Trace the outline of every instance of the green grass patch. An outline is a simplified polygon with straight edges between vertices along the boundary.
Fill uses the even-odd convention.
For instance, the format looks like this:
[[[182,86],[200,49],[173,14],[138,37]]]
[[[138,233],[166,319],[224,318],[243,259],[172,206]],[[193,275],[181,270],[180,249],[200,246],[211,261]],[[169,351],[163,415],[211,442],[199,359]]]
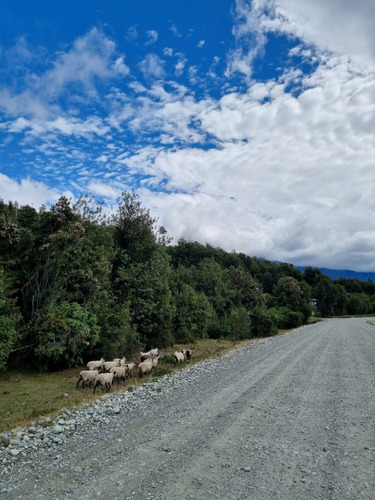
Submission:
[[[85,403],[89,403],[101,397],[102,393],[99,389],[93,395],[93,388],[85,387],[76,389],[76,385],[80,371],[87,368],[83,367],[47,373],[38,373],[15,371],[10,370],[0,373],[0,432],[20,427],[25,427],[42,416],[48,416],[52,418],[64,408],[76,408]],[[173,364],[173,355],[175,351],[191,347],[193,351],[193,356],[190,365],[218,356],[246,343],[260,340],[260,339],[235,342],[225,339],[197,340],[193,345],[186,345],[178,344],[169,349],[161,349],[162,355],[156,373],[139,379],[136,370],[133,377],[119,384],[115,383],[111,389],[112,393],[126,390],[131,385],[138,385],[157,379],[162,376],[185,368],[189,364],[185,363],[175,368]]]

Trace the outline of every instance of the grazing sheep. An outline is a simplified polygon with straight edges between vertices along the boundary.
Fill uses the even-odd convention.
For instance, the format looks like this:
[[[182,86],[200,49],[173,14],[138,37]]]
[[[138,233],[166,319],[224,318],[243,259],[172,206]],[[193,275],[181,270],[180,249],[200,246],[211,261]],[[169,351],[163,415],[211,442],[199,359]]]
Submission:
[[[185,358],[185,350],[181,350],[183,351],[176,351],[174,354],[174,366],[176,366],[176,365],[184,362]]]
[[[113,361],[108,361],[103,363],[103,371],[108,372],[109,372],[112,367],[119,367],[124,365],[126,360],[126,359],[124,356],[122,359],[118,358],[114,358]]]
[[[105,362],[104,358],[99,359],[101,360],[95,361],[89,361],[87,364],[88,371],[89,370],[95,370],[95,369],[99,371],[99,374],[103,369],[103,363]]]
[[[192,355],[192,351],[191,349],[187,349],[185,352],[186,358],[188,362],[190,362]]]
[[[140,378],[144,375],[151,373],[153,366],[152,360],[146,360],[140,363],[139,362],[138,369],[139,376]]]
[[[119,366],[115,367],[112,367],[109,372],[114,374],[114,379],[116,379],[119,383],[121,379],[122,380],[125,381],[126,377],[126,370],[125,366]]]
[[[76,385],[76,389],[78,389],[79,384],[82,380],[82,388],[84,388],[84,384],[89,381],[89,384],[90,388],[93,380],[94,381],[96,377],[99,373],[98,370],[84,370],[80,372],[78,380]]]
[[[149,351],[150,353],[151,358],[153,356],[158,356],[160,354],[158,348],[153,348],[155,349],[152,349]]]
[[[96,389],[96,388],[99,384],[100,385],[106,389],[106,392],[110,392],[109,391],[112,385],[114,376],[114,373],[101,373],[96,376],[95,381],[93,392],[94,394]]]
[[[151,356],[151,351],[147,351],[149,352],[140,352],[140,354],[139,358],[140,362],[142,362],[149,359]]]
[[[161,354],[158,354],[151,357],[150,360],[152,363],[152,367],[155,373],[158,365],[159,360],[161,356]]]
[[[128,363],[124,365],[125,369],[125,373],[130,375],[128,376],[131,377],[132,377],[132,371],[135,367],[135,363]]]

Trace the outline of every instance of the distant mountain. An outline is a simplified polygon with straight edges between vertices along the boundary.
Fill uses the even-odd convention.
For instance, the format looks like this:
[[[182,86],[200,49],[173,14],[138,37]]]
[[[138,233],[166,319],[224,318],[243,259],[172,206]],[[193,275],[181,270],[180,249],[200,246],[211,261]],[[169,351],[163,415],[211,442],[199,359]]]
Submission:
[[[336,280],[340,278],[352,279],[356,279],[360,281],[367,281],[371,280],[371,281],[375,282],[375,272],[358,272],[350,270],[338,270],[326,268],[318,268],[322,273],[328,276],[333,280]],[[304,272],[305,268],[310,266],[294,266],[298,269]]]

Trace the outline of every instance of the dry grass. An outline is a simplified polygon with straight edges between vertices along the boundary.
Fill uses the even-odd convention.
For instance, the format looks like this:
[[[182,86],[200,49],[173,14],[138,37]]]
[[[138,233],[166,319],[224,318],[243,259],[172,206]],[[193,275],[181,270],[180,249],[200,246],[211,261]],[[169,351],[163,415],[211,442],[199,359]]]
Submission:
[[[63,407],[68,408],[80,407],[83,403],[89,403],[101,396],[100,392],[94,394],[90,388],[75,388],[80,370],[87,368],[82,367],[55,372],[45,373],[35,373],[16,371],[8,371],[0,374],[0,432],[20,427],[24,427],[41,416],[47,416],[54,417]],[[173,360],[173,352],[189,347],[193,348],[193,357],[191,364],[218,356],[250,341],[238,342],[234,344],[231,340],[198,340],[194,345],[176,345],[169,349],[162,349],[163,356],[160,361],[157,374],[151,377],[154,378],[174,371]],[[137,385],[148,381],[149,377],[138,378],[137,373],[131,381],[120,384],[114,384],[112,392],[126,390],[129,385]],[[175,370],[183,369],[183,365]]]

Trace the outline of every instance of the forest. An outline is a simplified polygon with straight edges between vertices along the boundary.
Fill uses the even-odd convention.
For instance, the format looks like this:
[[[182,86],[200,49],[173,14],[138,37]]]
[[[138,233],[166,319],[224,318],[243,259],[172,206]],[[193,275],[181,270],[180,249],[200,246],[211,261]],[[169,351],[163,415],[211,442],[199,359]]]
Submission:
[[[147,346],[169,347],[177,343],[194,343],[197,339],[214,338],[227,338],[234,341],[273,335],[280,329],[289,329],[305,324],[313,314],[320,317],[375,314],[375,283],[349,279],[332,280],[318,269],[309,267],[302,272],[290,264],[279,264],[241,253],[225,251],[207,244],[180,239],[175,245],[165,230],[142,204],[136,191],[123,192],[111,214],[104,213],[103,204],[91,195],[81,196],[75,203],[62,196],[48,211],[44,205],[39,209],[0,200],[0,368],[24,366],[40,371],[79,366],[88,360],[103,356],[107,359],[124,355],[128,357]]]

